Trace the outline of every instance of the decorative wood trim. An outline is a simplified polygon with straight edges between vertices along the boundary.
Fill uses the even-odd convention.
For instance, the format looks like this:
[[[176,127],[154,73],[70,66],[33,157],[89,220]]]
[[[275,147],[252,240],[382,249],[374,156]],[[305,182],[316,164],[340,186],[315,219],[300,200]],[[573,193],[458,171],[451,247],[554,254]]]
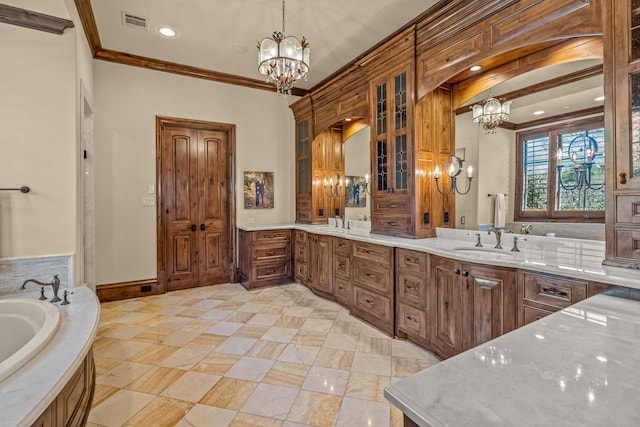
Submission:
[[[604,114],[604,106],[598,106],[591,108],[567,113],[550,117],[547,117],[540,119],[518,124],[510,124],[514,127],[511,130],[521,130],[549,124],[572,119],[582,118],[587,116]],[[510,129],[510,127],[504,127]]]
[[[45,32],[61,35],[66,28],[73,28],[75,24],[70,20],[61,18],[3,4],[0,4],[0,22]]]
[[[157,259],[158,293],[165,293],[167,289],[167,274],[164,270],[164,244],[165,238],[164,231],[166,227],[162,210],[162,195],[161,166],[162,155],[161,149],[163,129],[168,126],[178,126],[219,131],[227,133],[228,173],[225,180],[230,184],[226,187],[229,206],[229,219],[228,278],[230,282],[235,283],[238,279],[236,216],[235,184],[236,168],[236,125],[163,116],[156,116],[156,213]]]
[[[503,98],[507,100],[512,100],[543,91],[548,90],[568,84],[599,75],[602,75],[603,71],[603,65],[601,64],[556,78],[548,80],[523,88],[499,95],[493,95],[497,98]],[[466,113],[470,111],[469,106],[461,106],[455,110],[455,114],[458,115]]]
[[[102,46],[99,35],[93,11],[90,0],[75,0],[75,4],[84,30],[87,41],[92,53],[93,57],[95,57],[98,51],[102,50]]]
[[[110,284],[100,285],[96,286],[96,293],[101,303],[102,302],[106,302],[151,295],[157,295],[159,292],[157,279],[147,279],[145,280],[133,281]]]
[[[582,37],[575,39],[570,39],[564,42],[520,58],[493,69],[476,77],[470,78],[454,85],[454,106],[455,110],[479,93],[488,89],[515,76],[551,65],[582,59],[588,59],[603,58],[603,44],[602,37]]]
[[[102,48],[100,39],[90,0],[74,0],[82,22],[86,37],[94,58],[100,60],[138,67],[212,81],[268,91],[276,93],[273,85],[260,80],[186,65]],[[297,96],[305,96],[309,90],[293,87],[291,94]]]

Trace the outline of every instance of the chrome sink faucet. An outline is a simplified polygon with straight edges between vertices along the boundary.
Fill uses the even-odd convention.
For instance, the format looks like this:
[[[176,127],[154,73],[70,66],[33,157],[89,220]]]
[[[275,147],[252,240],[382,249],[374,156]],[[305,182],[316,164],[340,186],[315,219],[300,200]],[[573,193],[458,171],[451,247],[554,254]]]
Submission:
[[[502,229],[493,227],[490,227],[487,234],[491,234],[492,231],[495,235],[496,239],[496,244],[495,249],[503,249],[501,245]]]
[[[24,290],[27,283],[32,282],[42,286],[52,286],[54,295],[50,301],[51,303],[60,302],[61,300],[58,295],[60,284],[60,280],[58,275],[54,275],[51,283],[42,282],[35,279],[29,279],[24,281],[19,290]]]

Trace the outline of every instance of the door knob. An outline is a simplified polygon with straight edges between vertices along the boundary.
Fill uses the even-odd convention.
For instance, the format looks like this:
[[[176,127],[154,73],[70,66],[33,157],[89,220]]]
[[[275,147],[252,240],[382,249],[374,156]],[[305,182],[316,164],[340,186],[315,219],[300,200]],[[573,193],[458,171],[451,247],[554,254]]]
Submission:
[[[204,231],[206,227],[205,228],[205,224],[201,224],[200,226],[200,230]]]
[[[191,226],[191,231],[196,231],[196,226],[197,225],[193,224]]]

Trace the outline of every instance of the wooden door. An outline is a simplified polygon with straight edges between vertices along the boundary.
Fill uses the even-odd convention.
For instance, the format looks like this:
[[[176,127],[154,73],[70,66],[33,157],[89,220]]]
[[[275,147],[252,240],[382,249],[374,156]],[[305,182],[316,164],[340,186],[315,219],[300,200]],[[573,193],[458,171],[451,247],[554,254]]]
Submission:
[[[163,130],[162,141],[162,168],[160,172],[162,185],[161,189],[165,228],[163,232],[165,237],[164,270],[167,274],[167,289],[172,290],[198,286],[199,281],[198,272],[198,253],[199,249],[198,234],[198,212],[197,208],[198,190],[198,173],[197,169],[198,143],[198,134],[197,130],[185,128],[167,128]]]
[[[197,200],[198,212],[198,264],[199,286],[226,282],[229,276],[227,255],[228,251],[229,231],[228,223],[229,217],[227,185],[227,145],[226,134],[220,131],[200,130],[198,134],[198,196]]]
[[[233,240],[230,235],[230,222],[232,222],[229,181],[229,135],[225,130],[205,129],[201,126],[175,125],[164,125],[161,132],[159,148],[159,183],[161,204],[159,208],[159,281],[166,280],[166,291],[227,282],[231,279],[230,273],[233,263],[230,254]]]
[[[469,285],[473,300],[471,319],[473,326],[473,335],[471,341],[471,347],[476,346],[498,337],[516,328],[516,321],[515,308],[516,304],[515,293],[515,274],[513,270],[500,269],[493,267],[485,267],[473,265],[463,266],[465,276],[468,272],[467,282]]]
[[[431,310],[432,324],[432,342],[441,357],[450,357],[464,350],[464,315],[468,299],[464,297],[466,293],[460,274],[460,264],[448,259],[437,257],[432,257],[431,272],[431,280],[429,284],[428,299],[433,306]]]
[[[333,242],[331,236],[317,235],[310,235],[310,247],[311,251],[310,260],[310,271],[309,284],[312,289],[325,294],[333,294]]]

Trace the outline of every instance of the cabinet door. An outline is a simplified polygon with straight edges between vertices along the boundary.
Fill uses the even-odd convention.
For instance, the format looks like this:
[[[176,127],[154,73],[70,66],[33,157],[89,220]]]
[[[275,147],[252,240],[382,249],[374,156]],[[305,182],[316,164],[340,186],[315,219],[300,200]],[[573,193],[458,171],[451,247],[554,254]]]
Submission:
[[[471,316],[473,331],[470,347],[479,345],[516,328],[515,272],[511,270],[504,270],[471,265],[465,265],[462,274],[465,279],[470,290],[473,301]]]
[[[311,239],[312,256],[311,257],[311,269],[310,286],[316,290],[328,294],[333,294],[333,248],[331,236],[313,235]]]
[[[432,257],[431,272],[431,280],[429,284],[429,295],[428,300],[431,305],[432,342],[441,357],[450,357],[461,352],[465,347],[464,338],[465,328],[463,324],[465,312],[469,303],[466,289],[461,279],[461,265],[451,260],[438,257]]]

